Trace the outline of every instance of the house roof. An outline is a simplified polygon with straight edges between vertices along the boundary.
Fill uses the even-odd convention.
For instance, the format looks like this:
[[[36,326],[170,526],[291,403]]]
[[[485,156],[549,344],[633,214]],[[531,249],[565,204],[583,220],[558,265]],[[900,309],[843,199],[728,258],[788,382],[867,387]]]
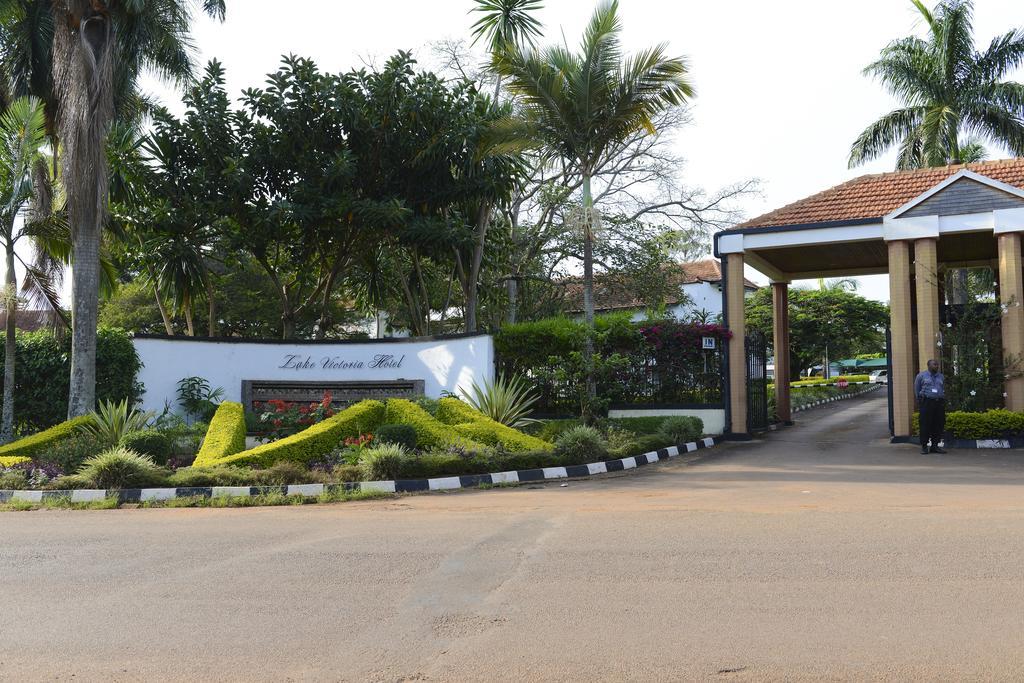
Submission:
[[[59,319],[56,313],[48,310],[18,310],[16,314],[15,321],[16,328],[21,331],[32,332],[52,327]],[[0,327],[6,326],[7,319],[7,315],[6,311],[0,311]]]
[[[722,280],[720,260],[716,259],[707,259],[699,261],[676,263],[664,266],[674,293],[666,298],[665,304],[672,305],[680,302],[683,285],[705,282],[716,283]],[[646,308],[646,302],[636,296],[635,290],[612,274],[602,274],[594,277],[594,296],[595,310],[604,311],[634,309]],[[581,278],[562,280],[569,312],[579,312],[583,310],[583,283]],[[750,289],[757,289],[758,285],[745,278],[745,286]]]
[[[965,168],[983,176],[1024,190],[1024,158],[1017,158],[886,173],[864,175],[742,223],[736,228],[761,228],[822,223],[853,222],[864,220],[878,220]]]

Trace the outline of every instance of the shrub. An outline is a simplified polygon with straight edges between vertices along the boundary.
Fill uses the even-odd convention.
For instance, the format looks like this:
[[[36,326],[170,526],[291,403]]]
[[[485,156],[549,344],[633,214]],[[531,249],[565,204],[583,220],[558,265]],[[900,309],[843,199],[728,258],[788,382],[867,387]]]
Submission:
[[[98,488],[109,489],[133,488],[157,485],[166,481],[166,475],[150,458],[125,448],[117,446],[87,460],[77,474]]]
[[[562,433],[558,438],[555,444],[557,452],[566,459],[577,461],[601,461],[607,456],[607,447],[598,430],[588,426],[577,426]]]
[[[363,478],[369,481],[383,481],[397,479],[401,474],[403,465],[408,457],[407,451],[402,446],[395,444],[384,444],[366,450],[360,458],[359,465]]]
[[[31,461],[31,458],[20,456],[4,456],[0,458],[0,468],[12,467],[12,466]]]
[[[649,435],[658,433],[661,429],[662,424],[665,420],[665,416],[645,416],[641,417],[610,418],[606,421],[611,426],[628,430],[638,434]]]
[[[658,450],[667,446],[675,444],[667,440],[665,436],[654,434],[639,436],[632,443],[626,444],[614,449],[609,449],[608,456],[615,459],[622,458],[627,458]]]
[[[84,432],[92,434],[113,446],[117,444],[129,433],[142,430],[156,415],[151,412],[142,413],[128,404],[127,399],[119,402],[103,401],[98,404],[98,409],[89,414],[89,421],[84,423],[80,429]]]
[[[166,465],[172,451],[172,445],[170,437],[163,432],[153,429],[147,429],[126,434],[121,440],[120,445],[143,455],[149,456],[157,465]]]
[[[679,445],[695,441],[702,436],[704,427],[701,419],[693,416],[667,416],[663,421],[659,432],[668,442],[674,445]]]
[[[0,490],[20,490],[26,488],[28,481],[28,476],[26,471],[22,469],[11,469],[9,470],[0,470]]]
[[[506,379],[502,372],[494,379],[485,381],[482,386],[473,381],[470,391],[462,391],[463,398],[473,409],[500,424],[515,428],[520,428],[536,421],[528,417],[532,406],[539,399],[539,395],[535,393],[521,376],[513,375]]]
[[[453,427],[458,433],[472,440],[491,446],[500,446],[509,451],[542,450],[552,450],[552,444],[497,422],[484,415],[459,399],[445,398],[439,401],[438,420]]]
[[[199,468],[191,467],[178,469],[168,479],[168,485],[178,487],[240,486],[253,484],[253,471],[249,469],[229,466],[217,466],[208,468]]]
[[[402,424],[385,424],[380,426],[375,430],[374,437],[374,442],[379,443],[387,443],[400,445],[409,450],[415,449],[417,444],[417,434],[416,430],[412,425]]]
[[[69,490],[94,488],[95,484],[89,479],[81,475],[74,474],[57,477],[53,480],[45,487],[51,490]]]
[[[538,425],[531,425],[523,429],[524,432],[536,436],[541,439],[548,442],[555,442],[561,433],[571,428],[582,424],[581,420],[577,419],[556,419],[544,421]]]
[[[43,430],[66,421],[70,368],[71,335],[59,338],[46,331],[29,333],[18,332],[16,339],[16,360],[17,366],[14,409],[19,431],[26,433]],[[136,378],[141,364],[130,335],[122,330],[100,328],[96,338],[96,397],[98,401],[120,401],[126,399],[133,405],[142,391]],[[0,377],[4,360],[0,357]]]
[[[361,480],[362,476],[362,470],[359,465],[347,464],[342,464],[333,468],[331,472],[331,477],[334,481],[341,482],[357,482]]]
[[[244,408],[240,403],[224,402],[219,405],[214,415],[195,461],[195,465],[201,466],[207,463],[222,459],[245,450],[246,426]]]
[[[842,380],[851,383],[868,382],[870,379],[869,375],[841,375],[826,379],[822,378],[813,378],[792,382],[790,387],[805,387],[827,385],[835,384]]]
[[[0,457],[26,457],[31,458],[43,454],[55,444],[63,440],[74,437],[78,433],[80,428],[91,421],[88,415],[72,419],[40,432],[0,447]]]
[[[291,460],[304,463],[326,456],[346,437],[354,437],[373,429],[384,420],[386,409],[382,402],[366,399],[309,428],[292,436],[218,459],[209,458],[197,459],[195,466],[206,467],[218,464],[240,464],[268,466],[283,460]]]
[[[452,476],[474,473],[481,473],[479,461],[474,468],[471,459],[463,458],[456,454],[438,452],[406,457],[402,462],[398,474],[395,478],[410,479],[419,479]]]
[[[94,435],[86,433],[78,433],[71,437],[57,442],[50,449],[36,457],[38,461],[52,463],[60,467],[62,471],[71,473],[78,470],[84,461],[102,452],[110,447],[106,441]]]
[[[964,439],[994,439],[1020,435],[1024,432],[1024,414],[1003,409],[995,409],[984,412],[971,412],[953,411],[946,414],[946,430],[953,438]],[[919,414],[915,412],[912,422],[912,430],[913,434],[919,434]]]
[[[413,400],[414,403],[422,408],[432,416],[436,417],[439,406],[439,400],[427,397],[419,397]]]
[[[388,399],[386,414],[388,423],[412,425],[415,429],[417,434],[417,446],[421,448],[437,448],[452,445],[460,445],[468,449],[479,449],[482,445],[464,437],[461,437],[447,425],[439,421],[413,402],[403,399]]]
[[[319,476],[312,473],[300,464],[293,461],[280,461],[264,471],[250,471],[250,479],[254,484],[269,485],[282,485],[312,483],[314,477]]]

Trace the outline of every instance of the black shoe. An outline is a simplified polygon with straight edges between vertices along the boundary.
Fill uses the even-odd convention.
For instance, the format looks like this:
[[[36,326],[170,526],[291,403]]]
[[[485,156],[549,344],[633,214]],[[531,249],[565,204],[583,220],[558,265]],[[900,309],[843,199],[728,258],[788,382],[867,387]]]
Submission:
[[[931,453],[941,454],[945,454],[948,452],[947,451],[937,446],[933,446],[930,450]]]

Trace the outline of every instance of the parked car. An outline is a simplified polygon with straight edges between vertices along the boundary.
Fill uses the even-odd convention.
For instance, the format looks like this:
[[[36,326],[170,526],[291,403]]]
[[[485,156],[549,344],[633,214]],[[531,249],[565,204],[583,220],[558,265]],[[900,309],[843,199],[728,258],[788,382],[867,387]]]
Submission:
[[[887,369],[872,371],[869,376],[869,380],[871,383],[886,384],[888,383]]]

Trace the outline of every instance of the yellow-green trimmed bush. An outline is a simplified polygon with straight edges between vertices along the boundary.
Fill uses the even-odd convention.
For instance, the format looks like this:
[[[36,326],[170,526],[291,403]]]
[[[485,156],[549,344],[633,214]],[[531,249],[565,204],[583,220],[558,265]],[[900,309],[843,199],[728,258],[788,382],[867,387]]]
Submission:
[[[240,403],[228,402],[223,402],[217,409],[210,423],[201,448],[195,460],[195,465],[202,466],[206,463],[218,460],[241,452],[245,450],[246,425],[245,421],[244,408]]]
[[[192,466],[207,467],[227,464],[269,466],[281,461],[308,462],[327,455],[346,437],[353,437],[370,432],[383,421],[386,411],[384,404],[373,400],[364,400],[294,435],[219,459],[198,462]]]
[[[792,387],[802,387],[828,385],[835,384],[842,380],[853,383],[867,382],[871,380],[869,375],[842,375],[826,379],[822,378],[815,378],[793,382],[789,385]]]
[[[553,450],[553,445],[539,438],[525,434],[513,428],[494,421],[459,399],[451,398],[440,399],[437,415],[439,420],[462,435],[490,446],[502,445],[506,450],[513,452],[544,450]]]
[[[0,447],[0,458],[21,457],[30,459],[44,452],[58,442],[76,435],[81,427],[92,422],[90,416],[81,416],[72,419],[30,436],[18,440],[4,446]]]
[[[0,467],[11,467],[25,462],[29,462],[31,458],[20,456],[4,456],[0,458]]]
[[[480,449],[483,445],[464,435],[458,433],[450,427],[432,416],[421,407],[408,400],[402,399],[389,399],[387,403],[387,422],[393,424],[403,424],[410,425],[415,428],[417,436],[417,445],[421,448],[443,448],[447,446],[456,445],[469,449]]]
[[[955,411],[946,414],[945,430],[955,438],[962,439],[995,439],[1024,434],[1024,413],[1015,412],[1003,409],[994,409],[982,413]],[[912,421],[912,434],[919,434],[919,413],[914,413]]]

